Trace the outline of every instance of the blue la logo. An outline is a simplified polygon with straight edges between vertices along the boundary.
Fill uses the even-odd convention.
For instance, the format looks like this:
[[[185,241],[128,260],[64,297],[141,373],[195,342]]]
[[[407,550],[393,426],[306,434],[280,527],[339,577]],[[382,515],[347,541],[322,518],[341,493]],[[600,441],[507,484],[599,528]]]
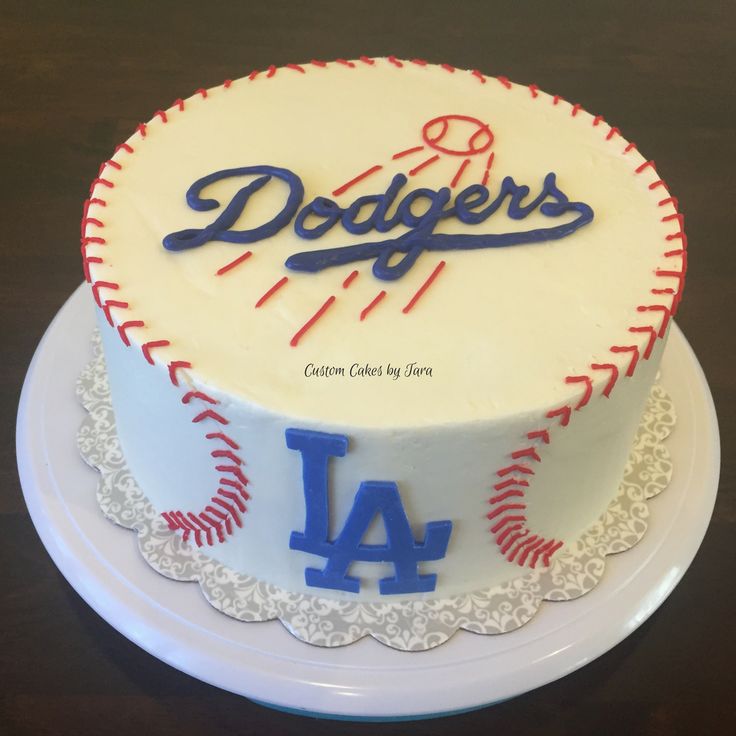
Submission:
[[[359,593],[361,580],[347,574],[352,562],[388,562],[394,566],[395,576],[379,579],[380,594],[401,594],[433,591],[436,584],[436,574],[418,574],[418,562],[438,560],[445,556],[453,524],[449,520],[427,522],[423,541],[417,542],[414,538],[395,481],[364,481],[360,483],[352,508],[339,535],[333,540],[329,539],[328,465],[330,457],[344,457],[347,451],[348,439],[343,435],[291,428],[285,431],[287,447],[301,452],[306,515],[304,532],[292,532],[289,545],[291,549],[307,552],[327,559],[324,569],[305,568],[306,585]],[[386,533],[386,544],[362,544],[362,539],[376,515],[381,515]]]

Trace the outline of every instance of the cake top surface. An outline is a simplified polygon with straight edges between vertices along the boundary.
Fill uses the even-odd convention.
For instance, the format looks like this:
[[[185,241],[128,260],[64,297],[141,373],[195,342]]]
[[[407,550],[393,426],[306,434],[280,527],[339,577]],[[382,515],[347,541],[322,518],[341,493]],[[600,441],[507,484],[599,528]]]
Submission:
[[[644,354],[651,334],[637,326],[659,330],[681,282],[675,274],[685,265],[668,237],[677,232],[676,209],[654,169],[615,128],[581,108],[530,87],[449,67],[382,59],[274,68],[195,95],[156,115],[119,148],[95,183],[86,215],[86,264],[108,317],[152,362],[181,365],[194,385],[231,393],[266,410],[333,425],[403,426],[483,420],[574,401],[586,388],[567,377],[585,375],[604,388],[608,375],[590,366],[610,364],[626,372],[632,354],[610,349],[635,345]]]

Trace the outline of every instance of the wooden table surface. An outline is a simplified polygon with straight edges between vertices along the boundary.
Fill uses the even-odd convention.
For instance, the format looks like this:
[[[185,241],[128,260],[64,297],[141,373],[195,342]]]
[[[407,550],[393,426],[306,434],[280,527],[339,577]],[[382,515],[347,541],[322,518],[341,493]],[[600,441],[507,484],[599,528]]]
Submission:
[[[156,3],[0,2],[0,146],[3,172],[0,256],[2,267],[2,432],[0,478],[0,554],[5,578],[0,595],[0,732],[25,734],[202,733],[355,734],[634,733],[727,733],[736,730],[734,687],[734,538],[736,518],[733,457],[735,376],[731,303],[734,292],[734,101],[736,4],[712,2],[601,3],[425,2],[179,2]],[[34,349],[52,317],[81,280],[78,239],[81,204],[99,165],[139,122],[172,99],[268,65],[362,55],[424,58],[534,83],[601,114],[639,144],[679,199],[686,218],[691,257],[687,288],[678,321],[704,367],[718,408],[724,452],[721,486],[713,520],[698,556],[670,598],[639,630],[598,660],[561,680],[493,708],[435,721],[380,726],[311,720],[275,712],[202,683],[163,664],[122,637],[88,607],[60,575],[35,534],[22,497],[15,464],[14,421],[21,384]]]

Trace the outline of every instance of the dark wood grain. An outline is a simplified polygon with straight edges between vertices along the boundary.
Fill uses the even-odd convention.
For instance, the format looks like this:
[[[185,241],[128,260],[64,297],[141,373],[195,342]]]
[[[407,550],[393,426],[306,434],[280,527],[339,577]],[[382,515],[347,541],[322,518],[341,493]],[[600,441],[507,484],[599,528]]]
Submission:
[[[467,733],[472,734],[728,733],[736,728],[733,688],[735,595],[734,414],[733,280],[734,276],[734,101],[736,4],[712,2],[601,3],[421,2],[179,2],[155,3],[0,3],[0,109],[2,317],[0,484],[0,550],[4,581],[0,595],[0,732],[24,734],[214,733],[267,734]],[[695,562],[673,594],[645,625],[606,655],[564,679],[497,707],[438,721],[380,726],[317,721],[276,713],[192,679],[139,650],[98,617],[63,580],[33,532],[20,491],[14,456],[14,419],[20,387],[35,346],[51,318],[81,280],[77,235],[81,203],[99,164],[138,122],[172,99],[268,65],[362,54],[428,58],[532,83],[604,115],[653,158],[685,211],[691,256],[688,286],[678,321],[703,364],[719,409],[724,455],[721,489],[711,526]]]

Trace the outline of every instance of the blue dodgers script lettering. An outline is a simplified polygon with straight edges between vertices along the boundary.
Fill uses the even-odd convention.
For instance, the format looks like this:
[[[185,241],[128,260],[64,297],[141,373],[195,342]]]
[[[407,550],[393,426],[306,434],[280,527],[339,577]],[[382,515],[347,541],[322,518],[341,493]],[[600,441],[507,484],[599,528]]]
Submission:
[[[304,532],[291,532],[289,548],[327,558],[325,569],[305,568],[306,585],[354,592],[360,592],[360,580],[347,574],[352,562],[387,562],[393,564],[396,576],[379,579],[380,594],[427,592],[435,590],[436,574],[418,574],[418,562],[442,559],[445,555],[452,528],[452,521],[433,521],[426,524],[425,537],[421,544],[414,539],[396,483],[387,481],[364,481],[360,483],[352,508],[341,531],[335,540],[329,540],[329,461],[331,457],[344,457],[347,451],[348,441],[347,436],[290,428],[285,431],[287,448],[301,452],[306,516]],[[376,514],[382,517],[387,539],[385,544],[362,544],[361,541]]]
[[[380,280],[395,280],[406,274],[423,252],[495,248],[561,239],[592,221],[594,216],[592,208],[583,202],[571,201],[557,185],[555,173],[546,174],[540,192],[529,201],[530,187],[516,183],[512,177],[505,176],[494,199],[486,186],[475,184],[463,189],[451,204],[451,191],[446,186],[438,190],[419,188],[406,193],[398,204],[393,215],[387,215],[408,181],[404,174],[396,174],[384,193],[359,197],[345,209],[327,197],[318,197],[300,209],[305,194],[301,178],[290,170],[271,166],[252,166],[215,172],[194,182],[186,193],[187,204],[196,211],[209,211],[221,206],[217,200],[201,198],[201,191],[210,184],[231,177],[258,176],[237,192],[214,221],[202,229],[192,228],[169,234],[163,240],[164,247],[174,252],[200,246],[209,241],[252,243],[273,237],[293,220],[295,233],[306,240],[317,240],[339,223],[349,234],[386,233],[401,225],[409,229],[400,236],[333,248],[300,252],[287,257],[285,265],[293,271],[314,272],[363,260],[374,260],[373,273]],[[569,213],[576,215],[572,220],[545,228],[493,234],[433,233],[439,221],[454,218],[467,225],[479,225],[498,211],[506,203],[506,214],[513,220],[522,220],[536,210],[547,217],[557,219]],[[249,230],[230,230],[246,207],[251,196],[264,187],[274,177],[288,184],[288,196],[282,209],[267,222]],[[402,255],[398,262],[390,263],[398,253]]]

